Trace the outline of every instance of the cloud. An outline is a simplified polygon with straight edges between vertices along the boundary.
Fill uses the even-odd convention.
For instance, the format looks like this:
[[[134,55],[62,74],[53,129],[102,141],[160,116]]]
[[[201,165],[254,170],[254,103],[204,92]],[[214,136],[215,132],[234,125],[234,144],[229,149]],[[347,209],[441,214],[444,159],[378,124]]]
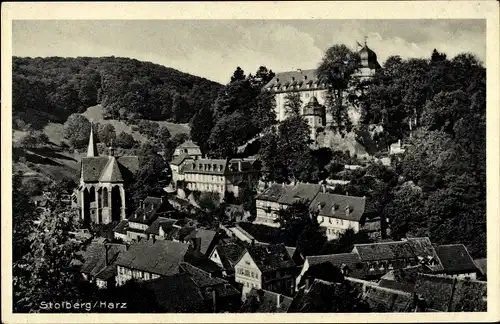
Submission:
[[[377,54],[381,65],[389,56],[398,55],[404,58],[413,57],[429,57],[434,48],[446,53],[450,58],[462,52],[472,52],[484,61],[486,56],[485,22],[476,20],[188,20],[181,20],[63,21],[13,21],[13,54],[19,56],[121,56],[150,61],[220,82],[226,83],[238,65],[248,73],[254,73],[261,64],[275,71],[315,68],[326,50],[334,44],[342,43],[354,49],[357,41],[362,43],[368,35],[368,44]]]

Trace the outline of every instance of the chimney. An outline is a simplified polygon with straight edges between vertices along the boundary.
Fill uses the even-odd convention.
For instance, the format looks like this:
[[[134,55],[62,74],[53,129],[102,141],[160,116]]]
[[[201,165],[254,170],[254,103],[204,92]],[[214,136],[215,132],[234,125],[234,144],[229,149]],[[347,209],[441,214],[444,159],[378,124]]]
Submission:
[[[297,72],[301,73],[303,71],[300,69],[301,68],[297,69]]]
[[[321,186],[321,191],[324,193],[326,193],[326,186],[323,182]]]
[[[276,299],[277,303],[276,307],[279,308],[281,303],[281,293],[280,295],[278,292],[277,297]]]
[[[201,238],[197,237],[193,239],[194,249],[194,251],[199,252],[200,252],[201,246]]]
[[[140,202],[140,208],[143,209],[144,207],[144,202],[142,199]]]
[[[107,245],[105,245],[105,266],[107,267],[109,264],[109,259],[108,252],[111,246]]]
[[[153,233],[152,238],[153,245],[156,241],[156,237]]]

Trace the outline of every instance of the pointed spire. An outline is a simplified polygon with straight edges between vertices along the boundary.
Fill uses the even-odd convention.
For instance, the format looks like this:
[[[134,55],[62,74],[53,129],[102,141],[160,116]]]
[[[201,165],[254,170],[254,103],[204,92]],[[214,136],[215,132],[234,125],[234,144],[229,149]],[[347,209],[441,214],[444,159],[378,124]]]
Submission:
[[[367,45],[367,38],[369,37],[365,36],[364,37],[364,43],[366,47]]]
[[[91,126],[89,140],[87,155],[87,157],[97,157],[98,155],[98,151],[97,149],[95,137],[93,131],[93,122],[91,122]]]

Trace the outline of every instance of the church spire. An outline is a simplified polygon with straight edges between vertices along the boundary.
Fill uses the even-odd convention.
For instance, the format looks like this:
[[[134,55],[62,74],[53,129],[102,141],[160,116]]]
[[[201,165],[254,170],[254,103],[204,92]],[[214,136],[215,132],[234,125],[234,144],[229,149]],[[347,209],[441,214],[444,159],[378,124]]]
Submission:
[[[98,156],[98,151],[97,149],[95,137],[93,131],[93,124],[91,121],[91,126],[90,133],[89,142],[88,146],[87,157],[94,157]]]

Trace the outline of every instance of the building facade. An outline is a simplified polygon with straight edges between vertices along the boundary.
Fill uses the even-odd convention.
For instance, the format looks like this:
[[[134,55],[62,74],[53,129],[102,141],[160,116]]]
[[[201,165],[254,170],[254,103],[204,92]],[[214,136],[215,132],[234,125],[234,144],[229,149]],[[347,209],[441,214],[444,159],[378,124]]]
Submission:
[[[299,93],[303,106],[300,113],[305,117],[311,129],[311,138],[315,141],[318,128],[335,126],[334,118],[331,112],[325,110],[325,103],[327,99],[327,85],[325,80],[319,79],[314,69],[310,69],[306,70],[298,69],[299,70],[277,73],[273,79],[265,85],[264,90],[275,93],[276,107],[276,118],[279,122],[287,119],[286,104],[286,96],[290,93]],[[365,40],[365,44],[358,53],[361,60],[361,66],[352,77],[363,79],[372,77],[381,66],[378,62],[376,53],[369,48]],[[348,114],[350,119],[353,124],[357,124],[361,115],[354,106],[350,105],[346,100],[345,104],[349,105]],[[307,109],[311,102],[315,102],[317,106],[317,110],[313,110]]]
[[[87,221],[98,224],[107,224],[113,221],[125,219],[127,215],[126,196],[126,189],[127,185],[139,168],[139,165],[137,156],[125,156],[115,157],[113,148],[110,147],[110,156],[99,156],[93,131],[92,125],[87,152],[87,156],[82,158],[80,169],[80,182],[79,186],[75,191],[79,207],[81,211],[81,218]]]

